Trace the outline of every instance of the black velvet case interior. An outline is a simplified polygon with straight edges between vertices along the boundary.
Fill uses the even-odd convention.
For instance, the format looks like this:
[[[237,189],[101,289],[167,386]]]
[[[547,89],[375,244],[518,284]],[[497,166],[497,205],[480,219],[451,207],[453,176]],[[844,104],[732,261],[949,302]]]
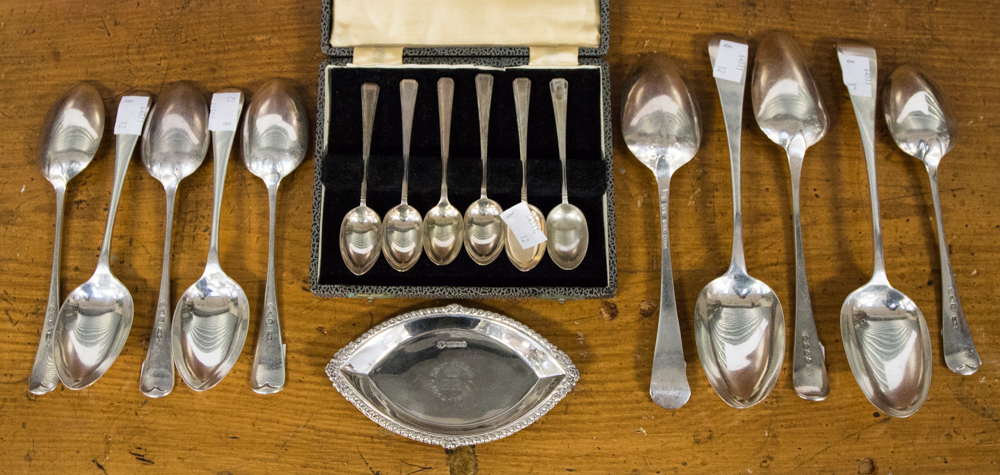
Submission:
[[[605,198],[608,166],[604,159],[601,71],[599,67],[545,68],[434,67],[397,68],[335,67],[327,69],[329,120],[325,133],[329,141],[323,165],[324,194],[319,285],[496,287],[603,287],[609,285]],[[520,202],[521,174],[512,80],[523,76],[531,80],[528,144],[528,201],[546,214],[561,201],[561,172],[549,83],[552,78],[565,78],[569,84],[567,129],[568,188],[570,203],[579,207],[588,219],[590,239],[588,253],[578,268],[569,271],[558,268],[546,255],[535,268],[525,273],[517,270],[503,253],[489,266],[475,265],[463,248],[456,260],[445,266],[436,266],[425,256],[409,271],[397,272],[382,258],[363,276],[354,276],[343,263],[338,244],[340,223],[347,212],[359,204],[362,173],[361,85],[368,82],[380,85],[368,171],[367,205],[383,217],[388,210],[399,204],[403,169],[399,81],[414,78],[419,84],[412,135],[408,202],[424,214],[439,201],[441,172],[437,80],[447,76],[455,81],[448,176],[449,201],[462,213],[479,197],[482,175],[477,98],[474,77],[482,72],[494,75],[488,143],[488,195],[506,209]]]

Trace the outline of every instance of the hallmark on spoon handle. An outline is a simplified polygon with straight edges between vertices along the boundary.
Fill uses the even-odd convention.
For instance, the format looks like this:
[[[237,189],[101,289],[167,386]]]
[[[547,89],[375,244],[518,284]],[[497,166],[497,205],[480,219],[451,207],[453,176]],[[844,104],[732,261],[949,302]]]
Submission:
[[[60,187],[56,187],[56,224],[53,255],[53,260],[49,294],[41,332],[41,338],[29,379],[29,391],[33,394],[40,395],[50,392],[56,388],[58,381],[58,377],[55,367],[52,346],[54,329],[58,314],[59,298],[59,268],[61,252],[61,237],[64,205],[65,189]]]
[[[251,371],[251,379],[252,389],[259,394],[269,394],[278,392],[282,390],[285,382],[285,346],[282,341],[279,316],[277,307],[274,256],[275,227],[276,215],[276,203],[278,184],[268,185],[270,223],[269,224],[269,240],[268,263],[264,307],[264,311],[258,331],[258,337],[253,365]]]
[[[170,335],[170,303],[170,286],[169,275],[172,228],[175,200],[175,188],[167,187],[167,198],[164,251],[162,269],[161,283],[153,328],[146,357],[141,367],[140,380],[140,391],[147,396],[155,398],[168,395],[172,391],[174,384],[174,373]]]

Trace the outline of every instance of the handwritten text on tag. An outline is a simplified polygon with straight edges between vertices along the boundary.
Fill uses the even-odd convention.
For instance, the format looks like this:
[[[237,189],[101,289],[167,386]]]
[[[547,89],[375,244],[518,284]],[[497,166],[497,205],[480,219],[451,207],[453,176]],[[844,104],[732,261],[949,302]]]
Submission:
[[[843,76],[843,80],[848,89],[850,94],[855,96],[872,97],[872,80],[871,76],[870,63],[867,57],[844,54],[840,54],[839,57]]]
[[[127,135],[141,135],[145,119],[149,109],[150,98],[147,96],[123,96],[118,107],[114,131],[116,135],[122,134]]]
[[[504,211],[500,216],[513,233],[523,249],[527,249],[533,247],[546,241],[547,239],[540,225],[531,212],[526,202],[522,201],[516,205]]]
[[[241,93],[215,93],[212,98],[209,119],[208,127],[210,131],[236,131],[242,107],[240,99]]]
[[[736,42],[724,40],[720,40],[719,48],[714,66],[713,75],[714,77],[738,83],[742,82],[748,59],[748,45]]]

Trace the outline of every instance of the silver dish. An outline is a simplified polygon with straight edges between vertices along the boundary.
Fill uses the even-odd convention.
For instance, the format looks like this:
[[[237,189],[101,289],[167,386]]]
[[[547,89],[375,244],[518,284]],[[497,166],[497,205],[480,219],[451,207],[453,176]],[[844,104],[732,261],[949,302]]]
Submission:
[[[567,355],[527,326],[497,313],[453,305],[414,311],[381,323],[338,352],[325,369],[336,390],[368,417],[386,429],[413,440],[448,448],[485,443],[506,437],[530,425],[550,410],[576,383],[580,375]]]

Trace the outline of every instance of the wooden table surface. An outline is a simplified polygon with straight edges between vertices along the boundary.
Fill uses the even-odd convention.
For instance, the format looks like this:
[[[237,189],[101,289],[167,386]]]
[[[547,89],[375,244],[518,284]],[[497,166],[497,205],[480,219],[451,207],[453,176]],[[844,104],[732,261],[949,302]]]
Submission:
[[[5,472],[133,473],[142,471],[207,472],[481,473],[979,473],[1000,471],[1000,351],[997,171],[1000,7],[991,2],[789,1],[616,0],[611,7],[611,92],[616,99],[637,53],[658,50],[674,55],[702,106],[705,128],[701,152],[674,177],[671,214],[674,274],[692,397],[685,407],[669,412],[652,403],[648,391],[659,291],[657,197],[652,176],[624,148],[619,133],[619,103],[614,99],[616,194],[619,294],[601,301],[478,301],[465,304],[501,311],[531,326],[570,355],[583,376],[576,388],[543,419],[505,440],[451,452],[403,439],[368,420],[333,389],[322,370],[334,353],[373,325],[402,312],[439,303],[430,301],[319,299],[308,292],[313,155],[283,184],[279,203],[277,268],[289,372],[285,391],[264,397],[250,391],[248,376],[265,283],[268,207],[264,185],[235,158],[230,165],[222,217],[222,262],[246,290],[254,313],[249,341],[232,373],[217,388],[197,394],[181,384],[165,399],[147,399],[137,389],[137,379],[148,342],[162,257],[164,194],[135,158],[128,173],[115,232],[112,269],[134,294],[136,318],[124,351],[107,374],[89,389],[34,396],[26,391],[48,290],[53,239],[54,193],[37,168],[38,137],[47,108],[76,80],[99,84],[110,116],[121,94],[140,89],[155,93],[172,81],[194,80],[210,91],[234,85],[250,92],[271,76],[293,78],[314,118],[319,48],[320,1],[5,2],[0,11],[0,272],[0,464]],[[826,346],[831,392],[826,402],[803,401],[792,390],[789,352],[776,388],[762,404],[744,411],[727,407],[708,385],[694,346],[692,314],[699,289],[727,268],[731,243],[731,193],[726,141],[705,43],[713,32],[731,32],[756,42],[775,28],[793,33],[809,58],[833,122],[828,136],[808,152],[803,175],[803,226],[810,285],[820,337]],[[840,338],[839,311],[845,297],[870,277],[872,253],[867,177],[856,122],[839,75],[834,43],[845,38],[867,41],[878,50],[882,78],[903,62],[919,65],[952,101],[961,136],[940,174],[952,266],[984,367],[971,377],[955,375],[944,366],[939,335],[941,302],[940,269],[929,186],[923,166],[894,147],[881,119],[877,126],[877,156],[887,263],[892,284],[913,298],[928,318],[934,350],[933,385],[923,409],[908,419],[887,418],[865,399],[851,375]],[[783,302],[789,326],[794,314],[794,270],[788,168],[784,153],[758,130],[747,105],[743,133],[743,190],[746,257],[750,273],[770,284]],[[96,159],[68,188],[62,268],[62,296],[88,278],[96,262],[110,192],[114,140],[108,132]],[[173,239],[172,276],[173,300],[201,274],[208,245],[212,167],[205,165],[181,185]]]

